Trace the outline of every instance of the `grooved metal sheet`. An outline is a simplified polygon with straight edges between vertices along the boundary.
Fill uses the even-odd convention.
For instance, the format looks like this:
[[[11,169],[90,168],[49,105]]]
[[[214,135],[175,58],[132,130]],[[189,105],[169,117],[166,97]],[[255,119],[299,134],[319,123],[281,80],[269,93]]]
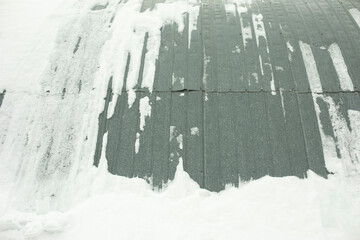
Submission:
[[[98,166],[103,146],[106,146],[106,156],[110,172],[121,176],[146,178],[158,187],[174,177],[175,170],[180,158],[183,159],[184,169],[202,187],[216,191],[222,190],[228,184],[238,185],[240,181],[246,181],[268,175],[305,177],[309,169],[326,178],[329,173],[325,166],[325,139],[331,139],[335,142],[337,155],[340,159],[349,153],[352,164],[358,164],[359,156],[350,153],[349,146],[356,146],[357,142],[347,142],[341,136],[352,133],[353,111],[360,111],[360,28],[349,12],[353,8],[360,9],[359,1],[313,0],[306,1],[284,0],[254,0],[247,11],[238,11],[244,6],[215,0],[205,0],[201,2],[196,29],[189,33],[189,14],[184,15],[185,29],[179,34],[176,24],[163,25],[161,32],[161,43],[157,63],[153,91],[141,88],[142,72],[141,68],[135,103],[128,105],[128,93],[125,88],[118,97],[114,113],[111,117],[107,117],[108,107],[113,97],[111,77],[103,113],[99,117],[99,132],[94,164]],[[312,88],[305,57],[301,43],[309,46],[322,87],[316,91]],[[336,67],[339,59],[335,60],[331,49],[339,50],[343,58],[341,64],[346,65],[348,75],[341,75]],[[144,0],[141,11],[154,8],[157,1]],[[345,88],[340,80],[349,76],[351,88]],[[340,119],[349,133],[337,128],[335,122]],[[151,110],[144,115],[141,104],[146,105]],[[145,36],[142,61],[146,53],[147,36]],[[102,143],[106,133],[107,145]]]

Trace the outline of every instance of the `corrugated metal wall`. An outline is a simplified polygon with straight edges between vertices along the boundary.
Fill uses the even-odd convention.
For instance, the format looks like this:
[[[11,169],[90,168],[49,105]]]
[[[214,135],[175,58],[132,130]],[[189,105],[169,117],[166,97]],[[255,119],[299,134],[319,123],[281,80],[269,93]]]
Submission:
[[[360,111],[360,28],[348,10],[360,8],[360,1],[317,0],[303,1],[288,0],[262,1],[253,1],[246,11],[240,11],[242,4],[227,3],[217,0],[204,0],[200,5],[200,12],[196,29],[188,36],[188,15],[184,16],[186,24],[183,33],[179,33],[175,24],[162,27],[160,52],[157,64],[153,92],[138,87],[134,104],[129,108],[126,88],[118,98],[113,116],[107,120],[108,106],[112,99],[112,79],[109,79],[109,87],[104,111],[99,117],[99,132],[94,164],[98,166],[103,144],[103,136],[107,132],[106,156],[110,172],[121,176],[150,178],[156,187],[173,178],[180,156],[184,162],[184,168],[201,187],[216,191],[223,189],[227,183],[237,185],[242,181],[259,178],[265,175],[278,176],[294,175],[303,178],[309,168],[325,178],[329,172],[325,166],[324,153],[326,156],[325,139],[332,139],[336,145],[336,152],[340,162],[347,153],[353,165],[346,169],[347,175],[356,172],[359,159],[357,152],[357,133],[352,132],[353,119],[349,115],[349,110]],[[341,80],[330,51],[331,46],[338,46],[348,70],[346,77],[351,79],[353,87],[347,88],[341,85]],[[305,56],[301,44],[310,47],[321,83],[316,92],[311,87]],[[337,117],[344,121],[347,132],[336,128],[333,105],[336,109]],[[155,7],[155,2],[144,0],[143,10]],[[142,116],[140,110],[145,103],[152,111]],[[142,65],[146,54],[147,34],[144,38]],[[137,86],[141,86],[143,66],[142,68]],[[126,63],[129,70],[131,55]],[[128,78],[125,72],[124,81]]]

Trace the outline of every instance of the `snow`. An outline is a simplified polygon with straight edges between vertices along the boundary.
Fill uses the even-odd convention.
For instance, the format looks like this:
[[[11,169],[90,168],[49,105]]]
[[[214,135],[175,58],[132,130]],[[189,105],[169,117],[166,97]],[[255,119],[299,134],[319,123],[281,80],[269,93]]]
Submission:
[[[301,41],[299,41],[299,43],[302,55],[304,61],[305,67],[307,73],[308,79],[312,93],[321,93],[322,91],[322,87],[319,74],[317,68],[315,59],[310,45]]]
[[[322,96],[323,100],[328,103],[330,118],[331,122],[335,136],[337,140],[337,146],[340,152],[341,156],[342,165],[345,169],[345,174],[350,175],[356,175],[360,168],[360,150],[358,146],[359,144],[359,139],[356,127],[351,129],[350,129],[347,124],[346,120],[342,114],[339,108],[331,97],[327,96]],[[349,110],[350,123],[354,126],[354,122],[360,121],[360,112],[358,111]]]
[[[257,73],[252,73],[252,75],[254,78],[256,83],[259,83],[259,78]]]
[[[150,11],[140,12],[142,0],[132,0],[134,1],[123,2],[119,4],[120,6],[115,9],[113,22],[109,31],[110,37],[105,44],[103,48],[100,63],[100,68],[97,81],[101,82],[113,76],[113,90],[115,94],[121,95],[121,91],[123,87],[127,59],[130,54],[130,59],[129,70],[126,81],[126,89],[128,92],[128,104],[130,109],[136,98],[135,89],[140,77],[139,75],[143,49],[138,46],[143,46],[146,38],[147,39],[145,53],[144,66],[142,78],[141,88],[146,88],[152,93],[155,73],[155,65],[159,54],[161,33],[161,27],[167,23],[175,22],[178,26],[178,31],[183,33],[184,27],[184,21],[183,14],[188,12],[192,20],[192,24],[196,24],[194,19],[198,13],[199,7],[185,1],[167,2],[157,4],[154,9]],[[111,107],[113,109],[116,104],[116,97]],[[111,117],[113,110],[111,110],[108,117]]]
[[[275,66],[276,71],[284,71],[284,68],[281,66]]]
[[[254,31],[255,33],[257,46],[259,47],[259,45],[260,37],[264,38],[264,39],[266,43],[267,44],[267,39],[264,25],[263,20],[263,15],[261,14],[252,14],[252,18],[254,27]],[[268,45],[266,45],[267,49],[268,54],[269,52],[269,50]]]
[[[235,7],[234,3],[226,3],[225,5],[224,3],[225,11],[227,14],[232,14],[230,15],[236,16],[236,5]]]
[[[199,6],[194,6],[194,7],[189,9],[189,24],[188,43],[188,47],[189,49],[191,45],[191,41],[192,33],[193,31],[197,30],[197,21],[199,16],[200,8]]]
[[[242,35],[244,47],[245,49],[248,43],[248,40],[252,39],[252,33],[250,24],[244,21],[243,16],[242,18],[240,14],[240,19]]]
[[[326,180],[310,172],[308,179],[299,179],[295,177],[276,178],[264,177],[256,181],[241,184],[239,188],[229,187],[224,191],[217,193],[210,192],[199,187],[182,168],[181,159],[174,179],[164,190],[155,191],[143,180],[113,176],[105,172],[101,174],[99,169],[92,169],[99,174],[94,182],[88,184],[85,188],[92,190],[87,199],[75,205],[65,212],[52,211],[44,214],[24,213],[13,210],[8,212],[2,219],[0,226],[0,239],[27,239],[31,237],[41,240],[82,239],[170,239],[232,239],[310,239],[318,240],[323,239],[356,240],[360,233],[359,227],[360,199],[358,194],[354,196],[359,189],[358,183],[349,179],[333,177]]]
[[[194,136],[199,136],[200,135],[200,131],[198,127],[194,127],[190,128],[190,134]]]
[[[202,78],[203,86],[206,87],[207,85],[207,75],[208,77],[207,70],[208,64],[210,63],[211,59],[211,57],[206,55],[204,50],[204,54],[203,63],[204,63],[203,70],[203,80]]]
[[[360,29],[360,12],[357,8],[353,8],[349,10],[350,13],[353,18],[359,27]]]
[[[240,47],[241,46],[237,45],[235,46],[235,50],[232,51],[232,53],[240,53],[241,51]]]
[[[359,158],[360,152],[358,147],[359,143],[358,130],[355,128],[349,128],[346,120],[340,110],[340,108],[331,97],[324,94],[322,94],[322,88],[319,74],[317,69],[316,62],[309,44],[300,41],[299,43],[303,58],[314,104],[323,147],[323,151],[325,159],[326,168],[330,171],[339,174],[352,175],[356,175],[360,167],[360,162]],[[345,90],[351,90],[347,88],[352,84],[346,73],[347,69],[342,57],[340,50],[336,45],[330,45],[329,52],[333,60],[338,76],[341,87]],[[331,123],[336,140],[336,142],[331,136],[327,136],[324,132],[320,116],[321,112],[317,99],[320,99],[327,103]],[[348,110],[348,112],[351,124],[354,125],[354,122],[359,120],[359,111]],[[336,148],[339,149],[341,157],[337,158]]]
[[[182,149],[183,149],[183,136],[179,131],[179,129],[175,126],[170,126],[170,137],[169,142],[170,142],[175,138],[178,144],[179,144],[179,148]]]
[[[176,83],[180,84],[182,87],[183,89],[184,87],[185,78],[183,77],[181,77],[175,76],[173,73],[172,78],[172,85],[174,85]]]
[[[295,50],[294,48],[289,41],[286,42],[288,53],[288,58],[291,63],[292,60],[292,54]]]
[[[341,89],[345,91],[354,91],[354,87],[350,76],[349,75],[347,67],[344,59],[339,46],[335,43],[332,43],[328,49],[339,80]]]
[[[22,0],[1,0],[0,5],[0,91],[7,90],[0,112],[0,240],[36,239],[40,240],[63,239],[189,239],[194,240],[217,239],[322,239],[357,240],[360,235],[360,178],[350,173],[359,161],[360,116],[358,111],[348,110],[350,128],[332,99],[321,95],[321,84],[309,44],[300,42],[313,93],[314,104],[319,97],[328,103],[338,143],[322,132],[325,155],[329,169],[337,174],[326,180],[309,171],[307,180],[294,177],[275,178],[267,176],[251,182],[241,182],[239,187],[227,186],[226,190],[219,193],[211,192],[200,188],[183,169],[181,158],[174,178],[163,190],[156,190],[144,180],[136,178],[130,179],[109,174],[105,155],[108,133],[104,133],[102,152],[98,169],[92,165],[98,127],[98,117],[104,108],[109,79],[112,77],[112,97],[107,114],[108,119],[113,115],[118,98],[124,86],[130,96],[128,104],[131,108],[136,98],[135,88],[138,83],[142,48],[147,32],[148,36],[142,86],[152,93],[156,61],[158,56],[160,40],[160,27],[167,23],[177,23],[179,33],[184,31],[184,13],[188,11],[190,24],[189,33],[196,29],[199,5],[193,1],[170,1],[157,5],[154,9],[140,13],[141,0],[122,1],[90,0],[34,0],[30,2]],[[147,117],[151,117],[151,107],[148,96],[139,99],[140,129],[136,134],[134,150],[138,154],[141,136]],[[239,0],[227,7],[227,11],[240,15],[246,11],[251,2]],[[170,141],[177,141],[180,149],[187,149],[183,144],[184,137],[175,126],[170,126]],[[206,71],[211,57],[204,54],[204,84],[206,85]],[[201,137],[199,128],[190,126],[191,136]],[[244,38],[252,38],[251,27],[241,25],[245,30]],[[129,72],[125,87],[124,77],[129,55]],[[347,167],[347,174],[341,174],[342,160]],[[342,159],[336,157],[336,143],[340,149]],[[315,103],[320,129],[319,106]],[[342,61],[336,64],[344,69]],[[207,102],[207,92],[203,98]]]
[[[260,45],[260,39],[261,37],[264,41],[266,45],[266,51],[268,55],[270,54],[269,49],[268,43],[266,35],[265,28],[263,20],[263,15],[261,14],[252,14],[252,18],[255,36],[257,48],[258,47],[259,49]],[[272,95],[276,95],[276,91],[274,77],[273,70],[271,64],[267,63],[265,63],[269,68],[271,75],[270,86]],[[261,74],[264,75],[263,67],[263,63],[261,55],[259,55],[259,59],[260,65]],[[257,84],[258,82],[258,77],[255,77],[256,81]]]
[[[139,126],[141,131],[145,130],[144,129],[146,117],[150,117],[151,115],[151,109],[150,100],[148,96],[146,96],[140,99],[139,113],[140,111],[140,126]]]
[[[286,44],[287,44],[287,47],[290,52],[294,52],[294,48],[288,40]]]
[[[9,93],[15,90],[27,92],[33,92],[36,88],[36,84],[31,80],[39,78],[47,63],[47,57],[54,45],[57,31],[61,22],[66,21],[66,19],[77,13],[78,9],[76,7],[68,8],[73,4],[74,0],[55,0],[51,1],[39,0],[32,1],[31,4],[26,1],[15,0],[2,0],[0,4],[0,74],[1,78],[0,93],[6,88]],[[49,29],[46,32],[42,31],[43,28]],[[31,62],[30,66],[26,63]]]
[[[284,102],[283,93],[284,89],[281,88],[279,89],[280,95],[282,108],[283,116],[286,123],[286,114]]]
[[[259,53],[258,58],[259,56],[260,70],[261,74],[264,76],[263,64],[262,57]]]
[[[139,151],[140,143],[140,133],[136,133],[135,149],[135,151],[136,155]]]

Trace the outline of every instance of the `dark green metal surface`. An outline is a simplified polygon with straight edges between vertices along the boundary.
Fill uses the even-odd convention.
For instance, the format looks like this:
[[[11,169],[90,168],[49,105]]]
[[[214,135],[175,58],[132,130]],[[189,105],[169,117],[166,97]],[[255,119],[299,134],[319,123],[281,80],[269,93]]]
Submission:
[[[163,26],[160,51],[157,63],[153,92],[138,88],[135,103],[129,109],[126,88],[118,98],[114,115],[108,120],[106,116],[108,105],[112,98],[111,78],[104,111],[99,117],[99,133],[94,165],[99,164],[103,135],[108,132],[106,155],[110,172],[121,176],[151,178],[154,186],[160,186],[173,177],[180,156],[184,162],[184,168],[201,187],[216,191],[223,190],[226,184],[239,185],[239,180],[246,181],[267,175],[304,177],[309,169],[324,177],[328,174],[325,166],[320,131],[315,112],[314,103],[298,41],[309,43],[312,49],[321,81],[324,96],[332,96],[349,125],[347,109],[360,110],[360,30],[350,15],[347,9],[360,7],[360,1],[317,0],[303,1],[288,0],[254,1],[246,13],[227,14],[224,5],[220,0],[204,0],[201,4],[196,30],[191,33],[190,49],[188,46],[188,25],[182,34],[178,33],[176,24]],[[342,91],[331,57],[328,52],[321,49],[322,45],[327,47],[336,42],[341,50],[354,86],[354,91]],[[327,104],[317,99],[321,112],[320,118],[325,133],[335,139]],[[146,118],[144,131],[139,129],[139,100],[146,96],[150,98],[151,116]],[[259,47],[256,42],[253,15],[261,13],[267,37],[259,37]],[[244,45],[240,20],[240,15],[244,25],[251,27],[252,37]],[[141,11],[153,8],[157,2],[145,0]],[[137,132],[140,136],[139,153],[134,152]],[[276,96],[271,91],[272,72],[274,77]],[[287,43],[294,47],[290,62]],[[178,79],[173,84],[173,76],[184,79],[183,85]],[[182,147],[176,138],[182,135]],[[199,131],[195,134],[190,130],[196,127]],[[260,67],[259,54],[263,62]],[[184,20],[188,24],[188,14]],[[145,50],[147,39],[145,35]]]

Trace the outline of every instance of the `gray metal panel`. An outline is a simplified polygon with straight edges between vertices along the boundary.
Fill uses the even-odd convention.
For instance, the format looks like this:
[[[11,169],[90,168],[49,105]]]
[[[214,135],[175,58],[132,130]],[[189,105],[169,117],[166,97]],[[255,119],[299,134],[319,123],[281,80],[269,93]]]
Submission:
[[[174,25],[174,47],[173,64],[172,87],[171,89],[175,91],[185,89],[185,83],[188,85],[189,80],[188,79],[188,43],[188,17],[185,18],[185,23],[187,23],[183,33],[180,33],[177,31],[178,27],[177,25]]]
[[[162,27],[161,36],[161,44],[159,54],[159,59],[158,61],[154,83],[154,91],[167,91],[171,90],[172,86],[173,59],[174,45],[174,30],[172,25],[166,25]]]
[[[304,137],[303,130],[297,97],[297,94],[290,92],[284,92],[283,94],[284,110],[285,125],[289,157],[290,155],[291,170],[291,174],[299,177],[303,177],[306,171],[309,169],[307,155],[306,157],[305,141]],[[310,108],[308,111],[314,110]]]
[[[251,132],[249,126],[252,120],[250,116],[250,112],[249,92],[244,94],[234,94],[234,109],[235,126],[237,126],[234,131],[236,135],[234,146],[236,150],[238,163],[238,170],[239,178],[243,181],[248,181],[252,179],[256,176],[256,167],[255,162],[253,159],[253,152],[252,143],[250,140]]]
[[[291,168],[291,162],[290,160],[291,156],[289,152],[287,144],[288,144],[287,138],[288,138],[286,130],[284,127],[285,125],[285,120],[281,102],[282,100],[280,95],[274,96],[270,94],[266,94],[265,99],[266,104],[267,108],[267,112],[269,135],[269,140],[272,144],[271,148],[269,153],[270,153],[273,159],[273,175],[279,177],[284,176],[285,172],[289,171]]]
[[[303,94],[297,94],[298,100],[301,120],[303,127],[303,132],[307,157],[309,170],[310,169],[322,176],[326,176],[327,172],[324,166],[324,158],[322,148],[318,146],[322,145],[316,117],[312,95],[308,93]]]
[[[202,43],[201,32],[199,29],[202,29],[200,17],[200,13],[197,22],[197,29],[192,31],[190,43],[190,47],[187,51],[187,79],[185,82],[185,89],[192,90],[197,90],[202,89],[203,83],[202,85],[203,62],[204,57],[203,56],[203,47]]]
[[[184,139],[184,170],[188,172],[191,177],[197,182],[198,182],[201,187],[205,187],[204,178],[205,174],[204,169],[205,165],[203,160],[204,158],[204,126],[203,101],[203,93],[196,91],[192,91],[190,92],[186,92],[186,125]]]
[[[228,184],[238,185],[239,181],[246,181],[268,175],[305,177],[309,169],[324,177],[328,174],[325,164],[320,129],[328,137],[337,141],[327,100],[330,96],[346,121],[347,128],[351,129],[348,110],[360,110],[359,86],[360,82],[360,30],[347,10],[359,6],[358,2],[327,0],[298,1],[292,0],[254,1],[247,12],[227,13],[221,0],[204,0],[201,5],[196,30],[191,33],[191,43],[188,42],[189,15],[185,15],[185,32],[179,33],[177,24],[164,25],[161,31],[161,45],[156,67],[153,92],[143,89],[136,89],[136,100],[130,109],[127,103],[128,97],[125,88],[118,98],[114,114],[109,120],[105,116],[112,98],[111,78],[103,112],[99,117],[99,133],[94,165],[98,165],[102,148],[104,133],[108,133],[106,153],[110,173],[131,177],[135,176],[149,179],[155,187],[160,187],[169,180],[173,179],[177,163],[182,157],[185,171],[202,187],[218,192]],[[311,45],[324,92],[315,97],[311,91],[300,47],[299,40]],[[338,43],[356,91],[342,91],[328,48],[333,43]],[[140,130],[140,98],[150,98],[151,115],[146,117],[144,129]],[[266,37],[260,36],[258,44],[255,33],[258,27],[253,21],[254,14],[262,14]],[[145,0],[141,11],[153,8],[157,2]],[[242,30],[245,26],[250,28],[252,37],[244,40]],[[274,78],[276,93],[272,92],[271,83]],[[139,87],[142,79],[142,66],[140,70]],[[315,107],[319,107],[320,111],[318,120]],[[137,152],[136,143],[140,146]],[[146,53],[144,48],[143,59]]]
[[[152,140],[152,152],[151,156],[152,166],[151,170],[152,172],[152,181],[155,186],[162,186],[163,181],[167,181],[169,177],[168,173],[169,169],[170,155],[170,133],[171,105],[171,94],[167,93],[160,94],[161,100],[155,102],[154,106],[152,108],[152,115],[151,119],[153,122],[152,132],[153,136]],[[142,145],[140,145],[139,151],[141,151]]]
[[[244,181],[268,175],[277,176],[295,175],[301,177],[305,177],[307,169],[311,169],[321,175],[326,176],[320,138],[313,106],[311,94],[299,94],[292,92],[282,93],[283,97],[266,92],[250,93],[208,93],[206,97],[200,91],[189,91],[185,92],[155,92],[150,99],[152,108],[151,116],[145,119],[145,126],[142,132],[139,128],[139,121],[138,100],[129,108],[127,104],[127,95],[123,93],[119,98],[113,117],[107,120],[106,129],[108,136],[106,156],[109,164],[109,172],[124,176],[152,177],[152,181],[155,186],[162,186],[163,182],[173,178],[180,156],[184,161],[184,169],[203,187],[217,191],[221,190],[228,184],[238,185],[239,178]],[[136,133],[140,133],[140,144],[138,153],[135,152]],[[137,92],[137,100],[149,93]],[[285,101],[283,110],[281,101]],[[358,94],[356,99],[351,101],[359,101]],[[197,131],[191,129],[196,127]]]

